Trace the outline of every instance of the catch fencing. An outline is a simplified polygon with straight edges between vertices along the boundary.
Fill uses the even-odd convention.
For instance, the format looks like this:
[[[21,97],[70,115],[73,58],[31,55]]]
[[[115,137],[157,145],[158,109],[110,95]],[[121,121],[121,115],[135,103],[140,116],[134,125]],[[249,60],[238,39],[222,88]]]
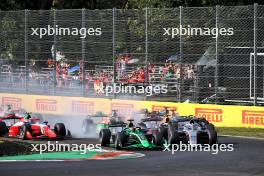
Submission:
[[[155,85],[160,85],[168,87],[166,93],[154,94],[150,96],[143,94],[132,94],[112,93],[108,98],[118,98],[141,99],[165,101],[207,103],[260,105],[264,103],[264,6],[255,4],[251,6],[182,7],[167,9],[127,9],[89,10],[85,9],[53,10],[0,11],[0,92],[71,96],[98,97],[107,96],[97,89],[115,84],[142,86]]]

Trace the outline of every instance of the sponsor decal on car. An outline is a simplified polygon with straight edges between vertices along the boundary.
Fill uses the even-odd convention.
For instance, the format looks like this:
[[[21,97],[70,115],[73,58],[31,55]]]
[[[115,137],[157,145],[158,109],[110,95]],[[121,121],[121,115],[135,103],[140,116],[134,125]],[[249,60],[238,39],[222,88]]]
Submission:
[[[210,122],[222,122],[223,118],[222,119],[223,111],[222,109],[218,109],[202,108],[195,108],[195,116],[199,117],[203,117]]]
[[[94,112],[94,104],[93,102],[85,101],[72,101],[72,112],[75,113],[79,113],[88,115],[92,115]]]
[[[260,125],[264,125],[264,111],[254,111],[246,110],[242,110],[242,124],[251,124]]]
[[[20,109],[22,106],[22,100],[21,98],[9,97],[2,97],[2,105],[11,105],[12,109],[15,110]]]
[[[57,109],[57,102],[56,100],[44,99],[36,99],[36,107],[37,111],[43,111],[41,112],[50,111],[55,112]]]

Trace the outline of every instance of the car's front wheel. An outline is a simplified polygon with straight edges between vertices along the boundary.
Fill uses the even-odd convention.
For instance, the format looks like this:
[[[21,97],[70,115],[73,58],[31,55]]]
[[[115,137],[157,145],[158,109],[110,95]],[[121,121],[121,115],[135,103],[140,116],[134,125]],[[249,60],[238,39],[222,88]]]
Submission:
[[[179,136],[178,132],[175,127],[176,126],[170,125],[168,127],[168,144],[177,144],[179,141]]]
[[[117,135],[115,142],[115,147],[117,150],[121,150],[124,146],[125,148],[126,139],[126,135],[122,132],[118,132]]]
[[[8,129],[5,122],[1,121],[0,124],[0,137],[2,137],[6,135],[8,131]]]
[[[155,139],[153,140],[155,145],[158,146],[162,146],[164,142],[163,137],[163,133],[159,131],[160,132],[157,132],[156,136],[155,134],[153,138]]]
[[[19,138],[23,140],[26,140],[27,138],[27,132],[29,131],[30,125],[28,124],[23,124],[20,128]]]
[[[209,124],[207,125],[206,126],[206,130],[208,134],[208,139],[209,139],[208,143],[211,145],[218,143],[217,142],[217,133],[213,125],[214,124]]]

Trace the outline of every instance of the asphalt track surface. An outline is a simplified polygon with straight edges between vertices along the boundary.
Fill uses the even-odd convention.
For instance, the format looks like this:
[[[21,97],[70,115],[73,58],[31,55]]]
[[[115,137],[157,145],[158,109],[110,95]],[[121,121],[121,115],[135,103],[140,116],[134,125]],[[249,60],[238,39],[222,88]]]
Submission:
[[[11,176],[15,175],[20,176],[29,176],[33,175],[42,176],[77,176],[81,175],[86,176],[149,176],[162,176],[189,175],[193,176],[198,175],[209,176],[213,175],[242,176],[256,175],[263,176],[264,174],[264,156],[263,152],[264,146],[264,140],[247,139],[227,137],[219,137],[219,143],[224,144],[234,144],[234,151],[230,152],[220,152],[214,155],[209,152],[182,152],[178,151],[173,156],[171,152],[157,151],[137,151],[146,155],[145,157],[133,159],[109,160],[83,161],[69,161],[57,162],[53,161],[27,162],[0,162],[0,176]],[[93,143],[96,141],[89,139],[85,139],[79,140],[73,139],[65,141],[71,143]]]

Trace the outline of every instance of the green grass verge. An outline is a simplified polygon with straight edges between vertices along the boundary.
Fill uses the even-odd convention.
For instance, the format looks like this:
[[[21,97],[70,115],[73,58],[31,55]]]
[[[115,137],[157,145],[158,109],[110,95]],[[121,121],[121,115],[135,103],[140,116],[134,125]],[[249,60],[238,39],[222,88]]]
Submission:
[[[92,157],[98,153],[98,152],[87,151],[87,153],[86,154],[82,154],[80,151],[77,151],[73,152],[51,152],[39,154],[25,155],[12,156],[0,157],[0,160],[56,160],[73,159],[88,159]]]
[[[32,154],[32,150],[31,152],[32,147],[29,143],[21,142],[14,142],[6,141],[2,141],[0,137],[0,157],[5,156],[21,155],[28,154]]]
[[[258,128],[245,128],[229,127],[216,127],[216,129],[218,133],[218,135],[227,135],[240,136],[253,137],[264,138],[264,129]]]

